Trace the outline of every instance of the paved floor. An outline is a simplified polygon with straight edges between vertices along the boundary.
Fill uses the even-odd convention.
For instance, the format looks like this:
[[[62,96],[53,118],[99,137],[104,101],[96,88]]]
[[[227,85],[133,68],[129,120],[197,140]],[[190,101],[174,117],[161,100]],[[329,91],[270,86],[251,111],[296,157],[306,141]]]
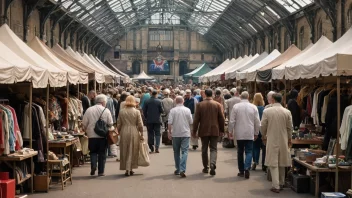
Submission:
[[[194,151],[190,151],[187,166],[187,178],[182,179],[172,174],[174,171],[173,154],[172,147],[163,146],[160,150],[161,154],[151,154],[151,166],[146,168],[140,168],[135,170],[136,174],[130,177],[124,177],[124,171],[119,171],[119,163],[112,159],[108,159],[106,166],[106,177],[95,177],[89,176],[90,167],[89,164],[74,169],[73,176],[73,185],[68,185],[63,192],[59,186],[54,186],[48,193],[35,194],[29,197],[42,198],[40,197],[61,198],[81,197],[88,198],[108,198],[112,197],[131,198],[215,198],[219,197],[224,198],[232,198],[237,197],[241,198],[260,197],[311,198],[312,196],[308,194],[297,194],[290,189],[286,189],[279,194],[270,192],[271,183],[266,180],[266,176],[261,170],[251,171],[251,178],[247,180],[246,179],[237,177],[237,158],[235,149],[223,149],[219,143],[217,175],[214,177],[201,173],[202,167],[200,150]]]

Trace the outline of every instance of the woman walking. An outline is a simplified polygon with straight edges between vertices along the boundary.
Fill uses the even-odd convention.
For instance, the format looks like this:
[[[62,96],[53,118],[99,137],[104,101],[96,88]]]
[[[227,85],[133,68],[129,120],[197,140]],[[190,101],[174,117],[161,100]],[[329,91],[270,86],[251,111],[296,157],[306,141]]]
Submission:
[[[120,145],[119,143],[120,149],[120,170],[125,170],[125,176],[129,176],[134,174],[133,169],[138,169],[138,164],[139,150],[140,140],[144,140],[143,135],[143,124],[141,116],[140,111],[135,108],[136,106],[135,98],[132,96],[128,96],[126,99],[125,108],[121,109],[117,122],[117,127],[120,134]]]
[[[260,150],[262,146],[262,134],[259,132],[258,138],[254,141],[253,146],[253,159],[252,170],[256,170],[256,166],[259,165],[260,151]],[[257,93],[254,95],[253,102],[253,103],[256,107],[257,105],[260,120],[262,119],[262,115],[264,110],[264,101],[263,97],[261,93]],[[264,170],[264,162],[262,165]],[[263,152],[265,152],[264,150]]]

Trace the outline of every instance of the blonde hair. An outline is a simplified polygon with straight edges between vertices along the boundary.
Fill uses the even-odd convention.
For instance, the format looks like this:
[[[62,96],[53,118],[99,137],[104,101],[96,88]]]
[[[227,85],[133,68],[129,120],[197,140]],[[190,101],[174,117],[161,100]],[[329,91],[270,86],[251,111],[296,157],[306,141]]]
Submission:
[[[257,106],[264,106],[265,102],[264,104],[264,100],[263,97],[261,93],[256,93],[254,96],[253,100],[253,104]]]
[[[126,102],[125,105],[127,107],[136,107],[136,104],[135,97],[131,95],[127,97],[125,101]]]

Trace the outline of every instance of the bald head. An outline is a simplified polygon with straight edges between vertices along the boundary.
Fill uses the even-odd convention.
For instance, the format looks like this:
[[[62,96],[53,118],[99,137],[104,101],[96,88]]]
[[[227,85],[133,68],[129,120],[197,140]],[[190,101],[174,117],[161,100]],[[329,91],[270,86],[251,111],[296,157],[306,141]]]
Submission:
[[[182,96],[177,96],[175,100],[176,102],[176,104],[183,104],[184,100]]]

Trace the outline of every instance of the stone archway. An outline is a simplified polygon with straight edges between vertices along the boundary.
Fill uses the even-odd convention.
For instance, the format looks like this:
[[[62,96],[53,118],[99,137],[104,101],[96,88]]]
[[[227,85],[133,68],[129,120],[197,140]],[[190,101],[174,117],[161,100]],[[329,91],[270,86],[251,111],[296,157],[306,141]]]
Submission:
[[[136,60],[132,63],[132,73],[134,74],[138,74],[136,75],[140,74],[140,61]]]
[[[188,71],[187,61],[180,61],[179,64],[179,76],[181,76],[189,72]]]

